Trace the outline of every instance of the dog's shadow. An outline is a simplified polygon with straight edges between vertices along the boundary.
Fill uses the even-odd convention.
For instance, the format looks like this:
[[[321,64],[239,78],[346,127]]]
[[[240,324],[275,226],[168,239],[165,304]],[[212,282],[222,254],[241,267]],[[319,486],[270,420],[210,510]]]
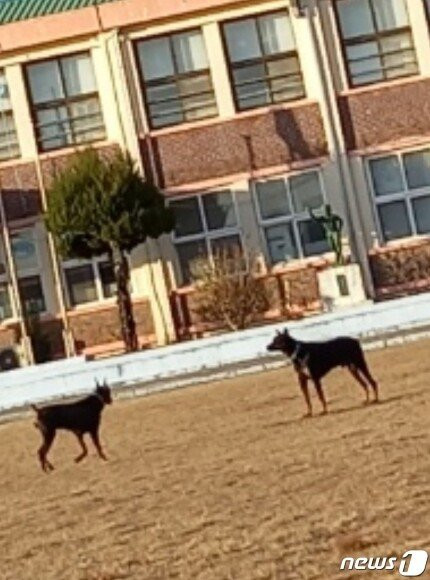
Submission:
[[[269,428],[284,427],[292,424],[303,423],[317,419],[322,420],[334,415],[336,416],[350,413],[358,411],[368,411],[371,409],[377,409],[404,399],[409,399],[412,397],[421,395],[426,392],[422,390],[402,395],[394,395],[390,397],[387,397],[381,400],[376,404],[372,404],[365,405],[361,403],[348,407],[332,410],[325,415],[317,413],[310,418],[300,417],[275,422],[265,425]],[[338,399],[331,399],[331,402]]]

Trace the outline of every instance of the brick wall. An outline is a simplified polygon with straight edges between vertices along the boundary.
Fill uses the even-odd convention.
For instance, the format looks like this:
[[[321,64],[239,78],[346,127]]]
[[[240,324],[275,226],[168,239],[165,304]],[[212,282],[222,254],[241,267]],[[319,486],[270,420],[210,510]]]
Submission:
[[[314,104],[287,109],[281,108],[230,121],[211,124],[196,128],[163,134],[153,139],[154,150],[160,182],[163,188],[245,172],[255,169],[266,168],[319,157],[327,154],[327,146],[319,106]],[[147,157],[146,144],[142,140],[142,154],[144,161]]]
[[[27,163],[6,167],[0,168],[0,187],[6,214],[8,221],[11,221],[36,216],[41,212],[41,201],[36,170],[33,163]]]
[[[369,258],[376,291],[376,295],[379,299],[388,298],[426,291],[430,290],[430,240],[421,240],[407,244],[400,244],[394,247],[386,247],[371,252]]]
[[[119,321],[119,316],[116,304],[108,307],[92,311],[76,311],[70,317],[70,326],[74,336],[77,346],[79,352],[86,348],[118,342],[122,340]],[[134,303],[134,313],[137,329],[138,336],[145,337],[155,334],[155,331],[150,302],[145,300]]]
[[[360,149],[414,136],[419,137],[426,134],[430,134],[430,79],[414,82],[407,82],[377,89],[354,93],[339,98],[339,105],[348,150]]]
[[[265,286],[269,302],[269,310],[257,320],[255,324],[260,324],[267,320],[299,318],[309,313],[321,310],[322,306],[320,299],[317,277],[317,269],[322,266],[319,262],[314,265],[286,268],[285,270],[274,273],[262,278],[262,282]],[[190,287],[176,291],[172,295],[171,300],[173,316],[175,323],[178,339],[197,337],[209,332],[225,328],[225,324],[221,320],[217,323],[204,323],[197,312],[200,303],[198,291]]]

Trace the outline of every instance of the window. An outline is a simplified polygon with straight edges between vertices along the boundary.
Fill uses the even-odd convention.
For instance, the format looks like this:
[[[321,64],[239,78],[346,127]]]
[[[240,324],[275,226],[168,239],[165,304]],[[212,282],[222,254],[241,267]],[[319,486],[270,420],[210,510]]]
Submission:
[[[170,204],[174,212],[176,220],[174,235],[174,241],[181,270],[183,283],[189,283],[191,279],[191,267],[194,260],[201,258],[211,259],[218,252],[224,248],[242,251],[242,245],[238,222],[234,196],[228,189],[217,192],[174,200]]]
[[[0,161],[16,157],[20,154],[18,142],[13,115],[8,86],[4,72],[0,70]]]
[[[323,228],[317,223],[310,219],[308,213],[308,208],[317,209],[323,205],[324,201],[320,176],[317,171],[310,171],[287,178],[274,179],[269,181],[255,182],[255,190],[260,224],[264,235],[269,260],[272,265],[301,257],[319,254],[329,251],[329,247],[325,237]]]
[[[352,86],[364,85],[405,76],[413,75],[418,73],[418,66],[405,0],[337,0],[335,4],[337,11],[344,51],[349,73],[350,82]]]
[[[200,29],[186,32],[139,41],[137,45],[137,51],[150,124],[152,128],[159,128],[205,118],[217,116],[217,109],[204,40]]]
[[[19,291],[23,309],[26,314],[32,314],[46,312],[46,306],[42,282],[40,273],[41,269],[37,251],[36,237],[36,233],[34,229],[25,229],[13,233],[11,236],[11,247],[17,273]]]
[[[27,76],[38,143],[41,150],[46,151],[63,147],[70,145],[99,140],[105,138],[105,131],[96,84],[92,62],[89,54],[80,54],[31,64],[26,67]]]
[[[249,18],[225,23],[223,29],[232,83],[234,91],[237,110],[245,110],[270,104],[300,99],[304,97],[305,93],[297,50],[290,19],[287,13],[283,11],[253,18]]]
[[[63,264],[64,273],[69,301],[70,306],[75,306],[92,302],[101,301],[116,296],[116,286],[113,267],[111,263],[105,259],[104,261],[94,260],[90,262],[86,262],[76,260]]]
[[[382,237],[384,241],[388,241],[413,235],[430,234],[430,148],[422,150],[376,158],[368,160],[369,179],[377,212]]]

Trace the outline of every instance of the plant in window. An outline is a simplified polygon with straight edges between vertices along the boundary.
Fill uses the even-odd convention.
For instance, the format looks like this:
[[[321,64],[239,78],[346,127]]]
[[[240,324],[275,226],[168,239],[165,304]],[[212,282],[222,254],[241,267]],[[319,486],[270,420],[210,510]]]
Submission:
[[[154,185],[143,180],[129,155],[118,152],[110,159],[103,158],[90,148],[74,155],[65,169],[55,176],[48,193],[48,207],[45,219],[48,228],[53,234],[62,257],[88,259],[107,254],[113,265],[117,290],[117,301],[123,338],[127,352],[137,350],[138,342],[129,287],[130,271],[127,257],[133,248],[151,238],[156,238],[173,230],[174,222],[171,210],[166,207],[164,197]]]
[[[243,254],[240,250],[224,247],[215,252],[212,260],[199,259],[194,262],[191,269],[199,295],[198,305],[195,310],[196,313],[203,322],[214,323],[221,322],[231,330],[235,331],[249,327],[253,322],[269,308],[269,299],[263,281],[255,276],[257,262],[253,261],[247,269]]]
[[[316,222],[320,224],[323,227],[326,238],[330,248],[335,254],[335,262],[338,267],[344,264],[343,250],[342,245],[342,237],[343,221],[341,217],[334,213],[332,211],[330,204],[324,204],[324,214],[318,217],[311,208],[308,209],[310,217]]]

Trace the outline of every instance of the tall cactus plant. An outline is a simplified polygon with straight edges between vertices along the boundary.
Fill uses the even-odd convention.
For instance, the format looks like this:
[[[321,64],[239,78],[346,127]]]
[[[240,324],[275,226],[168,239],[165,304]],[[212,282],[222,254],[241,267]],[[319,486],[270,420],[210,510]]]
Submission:
[[[324,204],[324,215],[316,215],[311,208],[308,208],[309,214],[313,221],[317,222],[323,227],[326,239],[330,248],[335,254],[335,262],[337,266],[344,265],[342,238],[343,221],[340,216],[332,212],[331,204]]]

